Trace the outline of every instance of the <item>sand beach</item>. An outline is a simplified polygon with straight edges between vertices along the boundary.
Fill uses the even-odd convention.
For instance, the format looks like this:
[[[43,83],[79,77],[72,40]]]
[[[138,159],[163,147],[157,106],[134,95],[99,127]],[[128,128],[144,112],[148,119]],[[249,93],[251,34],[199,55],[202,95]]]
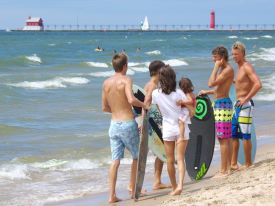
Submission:
[[[125,191],[118,191],[119,195],[124,198],[124,201],[111,205],[124,206],[143,206],[152,205],[170,206],[174,205],[181,206],[194,205],[198,206],[211,205],[215,206],[224,205],[270,205],[270,206],[275,204],[275,184],[274,180],[275,176],[274,169],[275,171],[275,138],[263,138],[258,141],[258,148],[254,166],[245,170],[235,172],[223,178],[212,178],[215,173],[218,172],[218,165],[217,163],[211,166],[205,178],[200,181],[191,181],[187,174],[186,174],[184,189],[181,195],[173,197],[169,195],[170,190],[168,189],[153,191],[149,190],[146,196],[141,198],[137,201],[131,200]],[[89,195],[82,198],[48,205],[69,206],[77,205],[81,206],[96,205],[109,205],[107,202],[108,193],[101,193],[101,194],[89,196]],[[261,134],[271,135],[275,136],[275,134],[264,132],[264,128],[259,127]],[[270,123],[269,128],[273,128],[275,126]],[[166,179],[168,181],[167,176]]]

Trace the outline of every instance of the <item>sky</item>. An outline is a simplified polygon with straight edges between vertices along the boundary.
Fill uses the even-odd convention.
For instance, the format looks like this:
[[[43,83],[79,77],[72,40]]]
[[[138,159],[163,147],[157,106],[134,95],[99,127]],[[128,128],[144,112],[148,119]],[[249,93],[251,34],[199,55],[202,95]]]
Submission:
[[[23,27],[28,16],[41,17],[43,18],[45,25],[62,25],[77,24],[77,22],[81,25],[98,25],[117,24],[138,25],[147,15],[150,24],[168,24],[166,25],[180,24],[187,25],[192,24],[197,25],[199,24],[204,25],[209,24],[211,9],[215,10],[216,18],[216,24],[275,24],[275,11],[274,13],[275,4],[275,0],[158,0],[102,0],[0,0],[0,28],[4,29],[7,28],[14,29]]]

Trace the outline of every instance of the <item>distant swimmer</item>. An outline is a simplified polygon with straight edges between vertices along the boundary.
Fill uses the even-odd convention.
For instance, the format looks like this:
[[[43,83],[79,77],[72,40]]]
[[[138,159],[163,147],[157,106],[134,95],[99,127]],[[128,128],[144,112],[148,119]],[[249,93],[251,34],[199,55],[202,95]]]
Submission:
[[[104,51],[104,49],[99,47],[99,45],[95,50],[96,52],[100,52]]]
[[[141,50],[140,46],[139,48],[136,49],[136,52],[140,52]]]
[[[117,52],[114,48],[113,53],[114,54],[118,53]]]

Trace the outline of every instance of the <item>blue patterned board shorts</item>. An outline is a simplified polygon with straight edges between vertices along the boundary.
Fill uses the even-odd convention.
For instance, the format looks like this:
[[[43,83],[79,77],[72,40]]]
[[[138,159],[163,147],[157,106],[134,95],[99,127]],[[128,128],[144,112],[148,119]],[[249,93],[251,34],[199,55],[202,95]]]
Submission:
[[[254,103],[253,100],[248,101],[250,102],[245,103],[242,107],[238,107],[236,106],[237,102],[236,101],[235,108],[235,109],[232,121],[232,137],[235,138],[249,140],[251,139],[251,131],[253,116]]]
[[[124,153],[125,147],[128,149],[131,154],[133,159],[138,159],[139,147],[139,143],[140,137],[139,139],[138,125],[135,120],[125,121],[114,121],[112,120],[110,125],[109,132],[111,150],[112,156],[112,160],[119,160],[123,158],[124,157]]]

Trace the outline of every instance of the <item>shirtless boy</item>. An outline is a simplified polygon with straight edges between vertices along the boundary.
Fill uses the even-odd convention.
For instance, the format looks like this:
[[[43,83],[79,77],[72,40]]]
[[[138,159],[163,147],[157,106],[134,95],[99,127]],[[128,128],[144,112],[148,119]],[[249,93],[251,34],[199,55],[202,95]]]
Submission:
[[[158,88],[159,78],[159,71],[165,64],[161,61],[154,61],[150,63],[149,67],[150,77],[151,77],[150,81],[146,84],[144,89],[146,94],[144,104],[149,107],[151,105],[152,99],[152,92],[156,89]],[[161,176],[163,167],[163,162],[157,157],[156,156],[155,163],[154,179],[153,188],[154,190],[163,189],[169,187],[168,185],[162,184],[161,180]]]
[[[243,142],[245,157],[245,163],[244,168],[248,168],[252,165],[251,154],[252,147],[251,140],[251,135],[252,113],[254,105],[252,98],[262,87],[261,82],[252,65],[246,61],[245,56],[245,46],[240,42],[236,42],[232,47],[232,53],[233,59],[238,65],[238,70],[235,81],[235,84],[237,100],[234,110],[235,109],[232,121],[232,135],[233,139],[232,144],[232,153],[231,168],[236,170],[238,167],[237,162],[239,146],[239,138],[243,138]]]
[[[234,72],[233,68],[229,65],[228,60],[228,52],[226,48],[221,46],[215,48],[212,52],[212,57],[215,64],[212,72],[208,82],[208,87],[215,87],[215,90],[207,90],[209,91],[202,90],[199,94],[214,94],[215,96],[214,112],[215,118],[215,122],[216,136],[218,139],[220,144],[221,158],[221,163],[220,172],[215,177],[222,177],[227,175],[230,171],[230,163],[231,159],[230,148],[230,139],[232,136],[232,128],[231,121],[233,110],[232,102],[229,97],[229,90],[234,78]]]
[[[131,191],[134,191],[136,174],[137,166],[137,162],[139,146],[139,137],[138,128],[137,124],[134,119],[134,115],[132,111],[132,106],[147,108],[144,104],[134,97],[132,90],[132,81],[126,74],[128,67],[128,60],[127,56],[123,53],[113,55],[112,64],[115,71],[114,75],[104,81],[103,85],[102,94],[102,108],[103,112],[111,113],[112,116],[109,130],[110,144],[111,145],[112,161],[110,168],[109,174],[110,188],[110,192],[109,203],[121,201],[121,199],[117,197],[115,189],[116,187],[117,174],[120,163],[120,159],[124,158],[124,153],[125,147],[129,150],[131,154],[133,159],[131,167],[130,184],[132,186]],[[132,197],[133,199],[133,192]]]

